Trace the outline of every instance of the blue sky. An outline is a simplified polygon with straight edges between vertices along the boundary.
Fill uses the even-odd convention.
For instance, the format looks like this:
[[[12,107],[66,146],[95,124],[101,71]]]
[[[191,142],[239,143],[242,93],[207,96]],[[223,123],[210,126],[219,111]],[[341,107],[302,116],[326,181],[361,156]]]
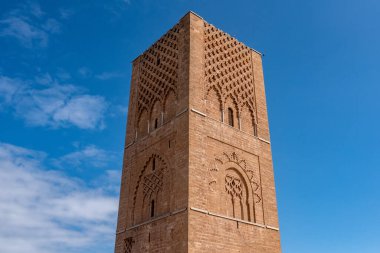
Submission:
[[[174,24],[189,10],[193,10],[210,22],[250,46],[264,53],[264,68],[279,211],[283,253],[359,252],[374,253],[380,251],[379,231],[380,219],[379,189],[380,175],[380,85],[378,76],[380,71],[380,2],[376,0],[248,1],[153,1],[123,0],[101,1],[2,1],[0,5],[0,223],[0,252],[12,253],[25,252],[113,252],[115,226],[131,66],[130,62]]]

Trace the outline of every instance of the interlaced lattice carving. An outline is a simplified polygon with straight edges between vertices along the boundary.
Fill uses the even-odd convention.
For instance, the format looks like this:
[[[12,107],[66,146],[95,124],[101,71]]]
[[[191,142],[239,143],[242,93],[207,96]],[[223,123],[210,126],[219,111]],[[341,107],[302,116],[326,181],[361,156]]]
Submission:
[[[151,166],[151,161],[152,163],[153,159],[156,159],[156,161],[160,167],[158,169],[162,175],[158,177],[161,178],[161,183],[163,178],[163,175],[165,172],[168,168],[166,163],[164,159],[160,156],[156,154],[153,154],[146,162],[140,173],[134,192],[133,205],[134,209],[136,205],[136,203],[138,190],[140,186],[140,184],[143,185],[144,189],[143,187],[144,199],[146,195],[145,192],[145,179],[144,175],[146,175],[145,171],[146,173],[147,168]],[[161,186],[160,190],[162,187],[162,183],[159,185]]]
[[[216,174],[218,174],[220,170],[217,167],[222,166],[227,163],[232,163],[236,165],[234,166],[240,167],[250,181],[246,183],[249,183],[252,189],[255,196],[256,202],[257,203],[261,202],[261,195],[260,191],[259,178],[257,178],[253,169],[249,168],[245,159],[241,159],[236,152],[228,153],[224,151],[222,155],[215,158],[216,164],[215,162],[214,167],[210,167],[208,170],[210,177],[209,184],[212,191],[214,187],[217,183]],[[227,189],[227,181],[231,179],[227,177],[234,177],[228,174],[225,179],[226,187],[226,191],[229,192]],[[236,178],[237,179],[241,182],[240,179]],[[238,183],[235,180],[234,183]]]
[[[211,89],[215,89],[221,97],[222,102],[231,97],[238,108],[242,108],[244,106],[248,106],[249,109],[254,112],[255,103],[252,60],[250,49],[246,46],[238,41],[234,38],[213,26],[209,24],[205,23],[204,37],[205,49],[205,77],[207,90],[207,94]]]
[[[232,198],[237,198],[241,199],[242,197],[242,183],[240,179],[231,175],[226,175],[225,180],[225,186],[226,192],[232,196]]]
[[[149,114],[156,101],[163,102],[167,95],[172,90],[177,95],[178,64],[178,43],[179,25],[177,24],[164,35],[153,45],[146,51],[145,51],[140,59],[140,69],[138,85],[138,116],[145,109]]]
[[[149,199],[152,194],[156,193],[162,189],[163,181],[163,169],[160,169],[144,177],[144,183],[143,181],[144,186],[143,191],[144,195],[144,199],[148,197]]]
[[[132,237],[129,237],[125,239],[124,242],[124,253],[131,253],[132,251],[132,247],[134,242]]]

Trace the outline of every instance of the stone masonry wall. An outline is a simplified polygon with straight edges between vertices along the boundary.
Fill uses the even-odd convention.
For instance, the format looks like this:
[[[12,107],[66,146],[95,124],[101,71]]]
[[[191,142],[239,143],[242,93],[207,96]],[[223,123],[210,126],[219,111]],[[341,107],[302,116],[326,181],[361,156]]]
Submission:
[[[115,248],[115,253],[156,252],[187,252],[188,164],[188,64],[188,26],[184,18],[141,55],[133,61],[133,65],[125,147]]]
[[[281,252],[272,161],[261,59],[261,55],[222,31],[207,23],[197,15],[191,15],[190,28],[190,95],[189,144],[189,252],[247,252],[274,253]]]
[[[123,167],[115,248],[115,253],[158,252],[172,253],[192,252],[196,253],[231,252],[280,253],[280,240],[266,103],[261,54],[249,48],[234,38],[206,22],[196,14],[189,12],[171,29],[141,55],[133,61],[133,65]]]

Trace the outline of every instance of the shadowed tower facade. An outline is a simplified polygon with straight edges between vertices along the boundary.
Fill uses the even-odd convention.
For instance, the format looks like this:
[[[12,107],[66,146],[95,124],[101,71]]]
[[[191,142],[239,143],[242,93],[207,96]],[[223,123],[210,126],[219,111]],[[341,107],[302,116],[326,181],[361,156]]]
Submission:
[[[209,253],[234,252],[281,253],[273,169],[262,66],[262,55],[210,24],[190,11],[178,23],[142,54],[133,61],[133,65],[120,197],[115,253],[134,253],[138,252]]]

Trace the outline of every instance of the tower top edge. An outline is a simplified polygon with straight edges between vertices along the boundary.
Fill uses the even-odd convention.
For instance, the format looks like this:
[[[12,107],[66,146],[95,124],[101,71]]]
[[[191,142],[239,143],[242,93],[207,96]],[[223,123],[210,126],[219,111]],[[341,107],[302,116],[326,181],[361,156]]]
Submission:
[[[228,33],[227,33],[220,29],[216,26],[208,22],[201,16],[195,12],[191,10],[190,9],[185,15],[180,18],[178,22],[177,22],[158,39],[153,42],[149,47],[140,54],[133,59],[132,62],[133,63],[134,62],[141,56],[146,52],[154,45],[163,37],[173,28],[180,23],[185,18],[190,15],[193,15],[201,19],[205,23],[213,26],[216,28],[229,36],[245,46],[249,49],[258,54],[261,56],[264,56],[264,54],[257,50],[251,47],[247,46],[247,45]]]

